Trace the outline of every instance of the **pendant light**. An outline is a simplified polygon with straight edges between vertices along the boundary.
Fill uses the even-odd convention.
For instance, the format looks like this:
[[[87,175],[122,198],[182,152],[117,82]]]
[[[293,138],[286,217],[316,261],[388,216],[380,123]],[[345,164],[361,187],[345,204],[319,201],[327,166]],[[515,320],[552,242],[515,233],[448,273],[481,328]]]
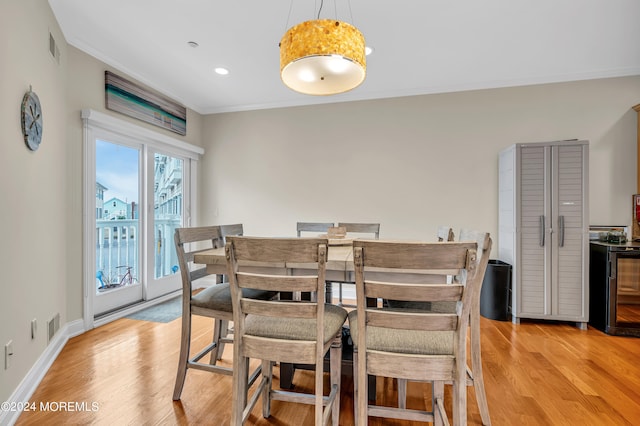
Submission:
[[[315,95],[331,95],[346,92],[358,86],[364,81],[366,73],[365,48],[364,36],[356,27],[343,21],[328,19],[318,19],[303,22],[290,28],[283,36],[280,43],[280,66],[281,78],[284,84],[293,90],[304,94]]]

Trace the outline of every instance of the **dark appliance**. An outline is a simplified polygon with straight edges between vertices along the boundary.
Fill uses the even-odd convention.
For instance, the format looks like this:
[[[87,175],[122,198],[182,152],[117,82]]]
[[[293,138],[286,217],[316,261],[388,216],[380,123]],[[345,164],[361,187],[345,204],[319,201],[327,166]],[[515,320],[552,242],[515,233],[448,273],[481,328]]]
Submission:
[[[589,324],[607,334],[640,337],[640,243],[636,242],[619,243],[604,241],[590,241],[590,286],[589,303],[590,309]]]

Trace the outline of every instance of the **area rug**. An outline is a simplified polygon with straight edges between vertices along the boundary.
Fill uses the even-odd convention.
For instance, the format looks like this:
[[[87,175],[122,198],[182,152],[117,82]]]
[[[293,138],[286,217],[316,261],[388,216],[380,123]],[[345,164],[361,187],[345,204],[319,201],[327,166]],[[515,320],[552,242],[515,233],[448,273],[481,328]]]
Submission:
[[[180,296],[174,298],[150,307],[127,316],[126,318],[140,320],[164,323],[170,322],[178,318],[182,315],[182,298]]]

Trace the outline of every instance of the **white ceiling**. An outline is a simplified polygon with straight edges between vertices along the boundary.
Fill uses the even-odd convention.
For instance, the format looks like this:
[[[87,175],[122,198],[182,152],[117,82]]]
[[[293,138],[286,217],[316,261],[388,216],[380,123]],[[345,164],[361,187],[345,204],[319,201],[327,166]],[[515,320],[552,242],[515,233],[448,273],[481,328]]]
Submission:
[[[286,29],[302,21],[316,19],[320,0],[48,0],[68,43],[192,109],[202,114],[458,91],[632,75],[640,75],[640,0],[325,0],[321,18],[335,18],[355,24],[364,34],[367,45],[376,49],[367,59],[367,77],[362,85],[348,93],[326,97],[301,95],[283,86],[279,76],[279,42]],[[231,74],[224,76],[216,75],[212,69],[220,66],[228,68]],[[196,41],[200,47],[190,48],[188,41]]]

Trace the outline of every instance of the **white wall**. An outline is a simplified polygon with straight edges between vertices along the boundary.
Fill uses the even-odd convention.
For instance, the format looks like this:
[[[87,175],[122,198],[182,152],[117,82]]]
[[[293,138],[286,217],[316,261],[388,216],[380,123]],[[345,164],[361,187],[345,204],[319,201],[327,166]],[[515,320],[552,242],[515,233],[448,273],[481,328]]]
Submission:
[[[629,224],[631,220],[631,196],[636,190],[636,113],[630,108],[640,101],[640,77],[631,77],[545,85],[291,108],[221,114],[206,117],[204,134],[206,154],[202,163],[200,217],[202,223],[244,222],[247,235],[294,235],[296,221],[373,221],[381,223],[381,238],[433,239],[438,225],[446,224],[486,230],[497,236],[497,160],[499,151],[513,143],[558,140],[576,138],[590,140],[590,222],[596,224]]]
[[[6,401],[47,345],[46,324],[56,313],[61,313],[61,323],[66,322],[67,244],[66,216],[70,194],[67,189],[67,146],[65,117],[66,59],[66,43],[46,1],[39,0],[3,1],[0,17],[0,168],[1,195],[0,220],[3,228],[0,258],[0,401]],[[39,149],[34,152],[28,150],[23,139],[20,121],[21,102],[30,85],[39,97],[43,110],[43,138]],[[14,351],[11,368],[4,370],[4,344],[13,340]],[[59,44],[61,60],[59,65],[49,53],[49,31]],[[38,332],[34,340],[30,337],[30,321],[35,318],[38,322]]]

